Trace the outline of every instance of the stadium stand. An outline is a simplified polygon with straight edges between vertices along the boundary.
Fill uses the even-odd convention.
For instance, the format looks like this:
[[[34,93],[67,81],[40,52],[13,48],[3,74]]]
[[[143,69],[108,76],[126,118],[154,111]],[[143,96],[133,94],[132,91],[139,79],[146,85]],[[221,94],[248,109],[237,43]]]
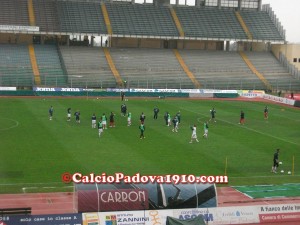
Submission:
[[[60,27],[59,25],[60,23],[58,18],[57,5],[55,1],[34,0],[33,0],[33,6],[35,14],[36,20],[36,24],[40,29],[40,31],[51,32],[58,32],[60,31]]]
[[[178,17],[184,30],[185,36],[193,37],[206,38],[218,38],[243,39],[247,39],[247,36],[238,21],[233,10],[226,9],[208,8],[184,7],[176,7],[175,9]]]
[[[279,33],[276,27],[270,18],[270,16],[264,11],[259,11],[243,10],[241,11],[240,12],[240,16],[241,15],[253,37],[253,39],[260,40],[284,41],[284,39]]]
[[[144,5],[136,4],[131,4],[128,2],[123,2],[119,3],[106,3],[106,7],[109,15],[112,27],[112,34],[129,35],[168,36],[179,36],[179,35],[169,10],[167,7],[157,7],[152,4],[142,4]]]
[[[0,20],[2,25],[12,25],[25,26],[29,26],[29,19],[27,7],[27,1],[19,0],[1,0],[0,15]]]
[[[65,65],[68,76],[68,87],[95,87],[99,88],[104,87],[116,87],[116,81],[107,62],[104,52],[101,48],[93,48],[76,46],[76,47],[61,46],[60,49]]]
[[[115,64],[119,71],[123,79],[125,79],[130,87],[149,88],[194,88],[194,85],[188,76],[184,72],[174,54],[172,50],[164,49],[143,49],[125,48],[127,49],[111,48],[110,52]]]
[[[33,73],[30,61],[29,53],[27,45],[18,45],[0,44],[0,85],[7,86],[33,86]]]
[[[102,34],[106,34],[107,32],[104,20],[101,9],[100,3],[82,2],[61,1],[57,1],[57,9],[60,22],[60,29],[62,32],[83,33]]]
[[[203,88],[228,89],[265,89],[264,85],[251,71],[237,52],[212,51],[190,50],[179,50],[185,62],[195,76],[201,83]]]
[[[59,86],[63,87],[67,85],[66,82],[67,78],[63,71],[56,46],[52,45],[35,45],[34,47],[38,66],[40,74],[41,79],[41,83],[46,86]]]
[[[292,77],[292,75],[288,73],[288,72],[279,62],[272,53],[268,52],[246,52],[246,54],[251,62],[255,66],[257,70],[261,72],[263,75],[276,90],[298,90],[300,86],[300,81]]]
[[[65,32],[87,37],[108,34],[124,36],[128,35],[161,38],[194,38],[207,40],[211,39],[218,40],[285,41],[283,37],[274,23],[267,11],[262,11],[243,9],[237,12],[234,8],[175,6],[165,6],[150,4],[133,4],[129,2],[116,2],[53,0],[1,0],[0,19],[2,25],[35,25],[39,27],[41,32],[46,32],[50,34],[49,41],[55,43],[57,37],[50,32]],[[120,86],[121,79],[126,80],[131,87],[150,88],[196,88],[200,83],[202,88],[239,89],[265,89],[266,85],[250,70],[237,52],[194,50],[179,49],[177,59],[175,52],[168,49],[127,49],[109,48],[108,52],[112,55],[109,61],[102,48],[77,48],[61,46],[61,56],[55,46],[41,45],[35,45],[35,52],[42,85],[79,87],[84,86],[111,87]],[[1,45],[1,84],[23,86],[33,86],[33,74],[28,51],[24,45]],[[270,52],[261,53],[245,52],[252,64],[266,79],[273,88],[288,90],[294,89],[299,84],[276,59]],[[30,42],[31,37],[18,41],[19,35],[3,37],[9,39],[8,43],[25,43]],[[42,37],[41,41],[47,43],[48,35]],[[12,61],[21,62],[16,66],[12,66]],[[72,36],[66,36],[62,43],[70,43],[65,39]],[[59,57],[63,58],[65,65],[61,62]],[[104,11],[108,13],[105,21]],[[4,55],[5,50],[10,53]],[[220,50],[222,45],[217,45]],[[84,40],[89,44],[88,39]]]

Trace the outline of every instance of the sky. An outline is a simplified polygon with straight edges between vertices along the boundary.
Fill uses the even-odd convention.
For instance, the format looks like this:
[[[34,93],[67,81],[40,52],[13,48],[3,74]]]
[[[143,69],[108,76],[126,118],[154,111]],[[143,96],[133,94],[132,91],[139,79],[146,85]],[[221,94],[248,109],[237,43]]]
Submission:
[[[300,24],[299,26],[300,18],[300,0],[262,0],[262,4],[269,4],[286,31],[286,40],[290,43],[300,43]]]

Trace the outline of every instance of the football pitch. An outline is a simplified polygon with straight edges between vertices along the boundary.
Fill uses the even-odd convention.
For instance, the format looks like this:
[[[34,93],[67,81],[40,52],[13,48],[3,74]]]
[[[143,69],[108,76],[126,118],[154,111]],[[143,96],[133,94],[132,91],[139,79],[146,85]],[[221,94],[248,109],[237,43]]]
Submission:
[[[120,111],[122,101],[118,98],[17,98],[0,98],[0,144],[1,152],[0,175],[0,193],[19,192],[25,187],[29,189],[36,186],[50,187],[65,187],[61,179],[61,175],[66,172],[72,173],[79,172],[86,175],[90,173],[100,174],[105,173],[109,175],[118,172],[128,175],[139,173],[143,175],[192,174],[196,176],[205,175],[228,175],[229,181],[228,185],[260,185],[294,183],[299,183],[300,175],[300,110],[271,103],[211,100],[163,99],[150,98],[130,99],[124,102],[127,106],[127,112],[132,112],[132,125],[127,127],[127,117],[122,117]],[[91,119],[93,112],[99,117],[104,113],[109,117],[110,112],[114,112],[116,127],[105,130],[99,139],[97,129],[91,129]],[[172,118],[179,110],[181,114],[181,121],[178,132],[172,132],[172,128],[165,125],[164,114],[167,110]],[[203,138],[203,123],[210,119],[210,110],[215,107],[217,123],[209,122],[209,131],[207,139]],[[283,162],[277,174],[270,173],[276,148],[280,148],[279,160]],[[139,139],[139,117],[142,112],[146,115],[145,126],[145,139]],[[199,143],[189,143],[192,132],[190,126],[197,124],[197,132]],[[246,125],[238,124],[241,110],[245,112]],[[81,124],[75,122],[74,113],[77,109],[81,112]],[[153,107],[159,107],[158,120],[153,119]],[[72,117],[70,122],[66,121],[68,107],[72,108]],[[48,112],[51,105],[54,109],[53,120],[49,121]],[[269,109],[269,118],[265,121],[263,112],[266,105]],[[294,171],[290,176],[287,171]],[[281,169],[286,172],[280,174]]]

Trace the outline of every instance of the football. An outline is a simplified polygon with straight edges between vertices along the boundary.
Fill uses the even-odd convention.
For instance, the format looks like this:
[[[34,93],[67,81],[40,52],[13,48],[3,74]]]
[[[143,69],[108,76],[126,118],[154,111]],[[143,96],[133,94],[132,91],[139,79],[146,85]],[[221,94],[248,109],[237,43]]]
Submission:
[[[284,170],[281,170],[281,173],[284,173]]]
[[[289,176],[291,173],[291,171],[288,171]]]
[[[284,163],[280,162],[278,163],[281,165]]]

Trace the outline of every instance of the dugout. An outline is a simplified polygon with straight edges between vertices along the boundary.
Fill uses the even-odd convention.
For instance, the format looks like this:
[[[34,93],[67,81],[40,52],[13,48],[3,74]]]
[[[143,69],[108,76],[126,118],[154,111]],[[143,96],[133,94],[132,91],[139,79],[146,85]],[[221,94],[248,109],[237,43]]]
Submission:
[[[167,184],[149,183],[145,184],[126,184],[122,183],[116,184],[76,184],[75,187],[76,200],[78,212],[89,212],[112,211],[150,210],[155,209],[166,209],[189,208],[200,208],[217,207],[216,187],[215,184]]]

